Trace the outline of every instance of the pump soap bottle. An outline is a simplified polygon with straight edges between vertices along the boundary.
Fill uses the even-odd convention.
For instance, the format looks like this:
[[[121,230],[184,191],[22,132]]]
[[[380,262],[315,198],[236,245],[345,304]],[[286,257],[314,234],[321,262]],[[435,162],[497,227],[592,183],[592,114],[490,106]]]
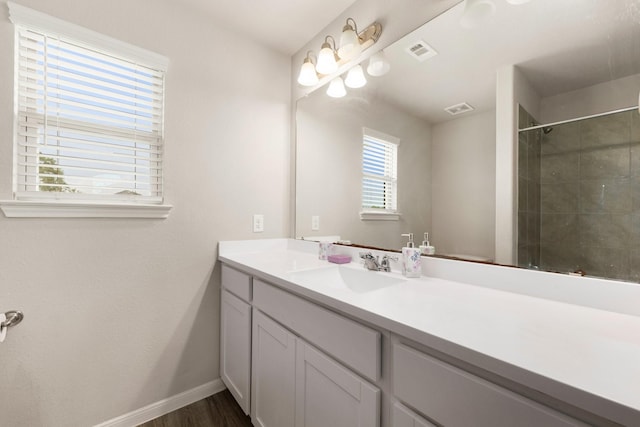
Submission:
[[[435,253],[435,247],[429,244],[429,233],[425,231],[424,235],[424,239],[422,243],[419,247],[421,254],[426,255],[434,255]]]
[[[413,233],[406,234],[402,234],[401,236],[410,238],[406,246],[402,248],[402,267],[403,275],[409,278],[416,278],[421,276],[421,256],[420,249],[415,247],[413,240]]]

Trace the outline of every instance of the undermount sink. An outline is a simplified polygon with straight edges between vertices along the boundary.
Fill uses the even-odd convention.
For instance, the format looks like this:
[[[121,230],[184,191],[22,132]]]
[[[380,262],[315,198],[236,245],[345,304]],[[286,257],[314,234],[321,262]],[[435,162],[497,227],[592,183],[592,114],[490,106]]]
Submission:
[[[295,282],[305,285],[316,286],[323,286],[342,289],[346,288],[357,293],[364,293],[403,283],[406,279],[392,276],[387,273],[383,273],[343,266],[332,266],[290,273],[290,279]]]

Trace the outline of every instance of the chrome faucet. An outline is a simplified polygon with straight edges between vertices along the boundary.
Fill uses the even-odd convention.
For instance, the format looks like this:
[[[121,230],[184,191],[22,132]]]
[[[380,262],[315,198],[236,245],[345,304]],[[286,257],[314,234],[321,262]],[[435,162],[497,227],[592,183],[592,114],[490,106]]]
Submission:
[[[380,264],[380,270],[386,272],[390,272],[391,270],[390,265],[390,261],[392,260],[397,262],[399,260],[398,256],[393,256],[387,255],[385,254],[382,259],[381,263]]]
[[[391,271],[390,264],[390,260],[398,261],[398,257],[394,256],[384,255],[381,261],[379,261],[379,257],[374,256],[371,252],[361,252],[360,256],[364,261],[365,268],[372,271],[378,271],[389,272]]]

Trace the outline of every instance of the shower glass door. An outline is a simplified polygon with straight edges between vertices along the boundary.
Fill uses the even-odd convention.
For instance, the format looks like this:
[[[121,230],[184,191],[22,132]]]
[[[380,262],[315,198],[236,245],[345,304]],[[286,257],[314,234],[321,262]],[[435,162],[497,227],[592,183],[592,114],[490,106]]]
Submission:
[[[560,272],[576,272],[587,275],[640,282],[640,116],[636,109],[548,125],[538,125],[533,117],[520,107],[520,117],[518,183],[518,266]]]

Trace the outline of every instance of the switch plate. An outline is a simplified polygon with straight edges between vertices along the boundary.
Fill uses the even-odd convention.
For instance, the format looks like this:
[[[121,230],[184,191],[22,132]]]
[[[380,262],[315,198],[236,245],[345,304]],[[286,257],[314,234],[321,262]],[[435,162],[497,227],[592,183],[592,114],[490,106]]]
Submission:
[[[318,231],[320,227],[320,220],[319,216],[315,215],[311,217],[311,227],[312,231]]]
[[[253,217],[253,232],[256,233],[263,232],[264,230],[264,215],[262,214],[254,214]]]

